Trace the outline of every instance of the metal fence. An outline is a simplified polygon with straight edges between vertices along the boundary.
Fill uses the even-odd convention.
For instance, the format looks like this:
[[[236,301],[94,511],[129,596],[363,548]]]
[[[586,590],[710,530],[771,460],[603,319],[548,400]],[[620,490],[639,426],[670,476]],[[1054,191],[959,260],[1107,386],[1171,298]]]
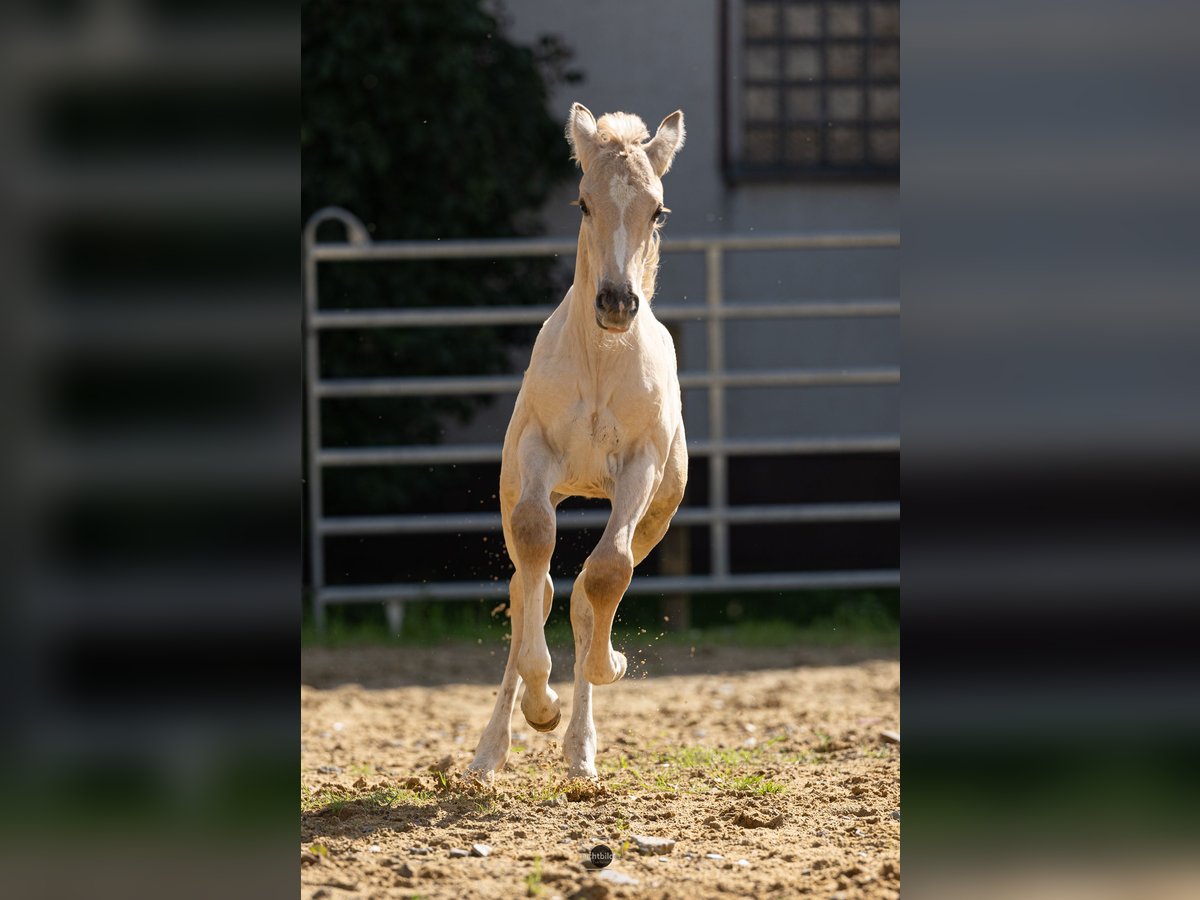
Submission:
[[[322,446],[321,399],[329,397],[390,397],[447,395],[516,394],[522,376],[490,376],[322,379],[319,369],[319,335],[331,329],[541,324],[555,306],[486,307],[358,310],[321,309],[318,294],[318,265],[325,263],[574,255],[576,239],[528,239],[398,242],[372,241],[361,221],[345,210],[327,207],[313,214],[303,230],[310,558],[315,623],[322,629],[330,603],[386,602],[393,623],[399,622],[404,600],[449,600],[507,596],[507,580],[409,584],[327,585],[325,576],[324,543],[326,536],[500,531],[500,513],[326,517],[322,510],[322,472],[328,467],[499,462],[501,444],[326,448]],[[684,576],[635,576],[628,592],[646,594],[897,586],[898,570],[870,570],[736,574],[730,571],[729,532],[730,525],[898,520],[899,503],[871,502],[729,506],[727,498],[728,460],[736,456],[897,452],[900,442],[896,434],[745,439],[726,437],[726,388],[735,387],[866,385],[898,384],[898,368],[791,369],[727,371],[724,364],[725,321],[738,319],[898,317],[900,300],[851,300],[725,304],[723,290],[723,261],[727,252],[768,250],[795,251],[899,247],[899,234],[889,232],[851,233],[697,237],[664,240],[661,249],[667,253],[703,253],[706,261],[706,303],[655,306],[655,316],[664,321],[707,320],[707,369],[680,372],[681,387],[707,389],[709,427],[707,439],[688,441],[689,456],[708,458],[708,507],[682,507],[673,521],[680,525],[709,525],[711,552],[711,572]],[[559,511],[559,529],[603,527],[608,513],[602,510]],[[317,243],[317,226],[334,219],[346,228],[343,243]]]

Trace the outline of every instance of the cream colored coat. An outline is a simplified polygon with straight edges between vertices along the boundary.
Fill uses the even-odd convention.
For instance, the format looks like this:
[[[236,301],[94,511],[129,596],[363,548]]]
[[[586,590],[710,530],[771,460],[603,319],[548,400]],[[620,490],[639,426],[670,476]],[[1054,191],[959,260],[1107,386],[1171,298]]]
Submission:
[[[543,631],[554,593],[548,570],[555,540],[555,507],[567,495],[609,499],[613,507],[607,527],[576,580],[570,599],[575,643],[573,712],[563,744],[571,775],[595,777],[596,734],[592,713],[592,686],[616,682],[626,672],[626,658],[611,646],[613,616],[637,566],[661,539],[684,495],[688,462],[673,341],[650,307],[658,261],[658,225],[664,212],[661,180],[685,138],[681,111],[666,118],[651,141],[641,119],[618,112],[597,120],[580,103],[572,106],[566,135],[583,170],[579,201],[583,211],[573,287],[540,330],[504,442],[500,499],[506,545],[516,570],[509,585],[513,640],[495,708],[469,769],[485,778],[506,762],[511,740],[510,721],[518,684],[526,684],[521,706],[528,723],[539,731],[552,731],[560,721],[558,696],[547,686],[552,666]],[[613,286],[615,300],[602,307],[599,295],[603,286]]]

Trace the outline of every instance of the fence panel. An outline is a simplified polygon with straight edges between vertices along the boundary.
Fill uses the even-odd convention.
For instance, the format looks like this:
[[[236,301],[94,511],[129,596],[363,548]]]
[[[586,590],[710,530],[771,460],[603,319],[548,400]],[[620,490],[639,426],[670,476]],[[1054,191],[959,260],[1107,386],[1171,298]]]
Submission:
[[[315,622],[323,629],[327,605],[340,603],[385,602],[394,625],[399,620],[405,600],[455,600],[507,596],[507,581],[328,585],[325,578],[324,541],[327,536],[499,530],[500,513],[327,517],[323,514],[322,473],[328,467],[499,462],[500,444],[323,448],[320,414],[321,398],[514,394],[520,389],[521,376],[489,376],[322,379],[319,368],[319,339],[324,330],[542,323],[554,306],[520,307],[353,310],[321,310],[317,274],[320,263],[573,255],[575,239],[531,239],[376,242],[353,214],[333,207],[316,212],[305,226],[303,242],[310,555]],[[737,574],[730,572],[729,525],[899,520],[899,503],[835,503],[741,506],[728,505],[728,463],[732,457],[751,455],[883,453],[899,451],[899,434],[732,439],[726,436],[726,387],[881,385],[900,383],[900,369],[873,367],[729,371],[724,367],[725,321],[750,319],[896,317],[901,312],[898,299],[883,299],[725,304],[723,262],[729,252],[766,250],[797,251],[899,247],[899,235],[892,232],[852,232],[848,233],[697,237],[663,240],[663,253],[703,253],[706,273],[705,303],[655,308],[655,316],[664,321],[706,320],[707,369],[680,372],[681,387],[707,390],[709,428],[708,439],[689,441],[689,455],[708,457],[708,507],[680,509],[675,523],[709,526],[712,567],[708,574],[634,577],[629,593],[686,593],[898,586],[899,570],[873,570]],[[608,514],[598,510],[559,512],[559,528],[602,527]],[[346,240],[340,243],[317,243],[317,226],[330,219],[343,223]]]

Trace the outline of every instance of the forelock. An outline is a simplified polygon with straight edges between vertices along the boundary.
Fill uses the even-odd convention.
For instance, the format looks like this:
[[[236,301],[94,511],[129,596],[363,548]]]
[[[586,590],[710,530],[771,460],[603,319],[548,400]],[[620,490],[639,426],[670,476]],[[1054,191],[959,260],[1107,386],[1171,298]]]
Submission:
[[[609,113],[598,120],[596,150],[589,165],[593,175],[606,183],[612,174],[620,172],[631,180],[648,185],[653,183],[656,177],[645,151],[643,142],[648,138],[646,127],[638,116],[622,113]]]
[[[649,139],[649,133],[645,124],[641,118],[635,115],[621,112],[604,114],[597,122],[597,129],[599,140],[603,143],[611,144],[618,149],[623,149],[631,145],[637,145]]]

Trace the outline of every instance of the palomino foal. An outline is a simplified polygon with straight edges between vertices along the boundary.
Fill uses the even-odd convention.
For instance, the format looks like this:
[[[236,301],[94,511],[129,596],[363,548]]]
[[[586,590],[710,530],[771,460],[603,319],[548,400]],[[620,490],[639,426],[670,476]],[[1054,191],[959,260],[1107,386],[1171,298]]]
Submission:
[[[613,683],[626,673],[626,657],[611,647],[613,618],[635,568],[660,541],[682,499],[687,477],[687,458],[674,341],[650,308],[658,265],[659,228],[664,220],[662,181],[685,137],[682,111],[666,117],[652,140],[640,118],[616,112],[597,119],[578,102],[572,108],[565,133],[583,173],[577,202],[582,215],[573,285],[538,334],[504,441],[500,493],[504,538],[516,571],[510,580],[511,648],[494,710],[469,769],[485,778],[505,764],[511,743],[511,716],[518,684],[525,681],[522,712],[534,730],[551,732],[560,722],[559,699],[547,685],[552,666],[543,630],[554,597],[549,568],[556,537],[555,507],[567,496],[609,499],[612,511],[606,528],[574,584],[569,605],[575,645],[574,696],[563,748],[571,776],[595,776],[596,733],[592,713],[592,686]]]

